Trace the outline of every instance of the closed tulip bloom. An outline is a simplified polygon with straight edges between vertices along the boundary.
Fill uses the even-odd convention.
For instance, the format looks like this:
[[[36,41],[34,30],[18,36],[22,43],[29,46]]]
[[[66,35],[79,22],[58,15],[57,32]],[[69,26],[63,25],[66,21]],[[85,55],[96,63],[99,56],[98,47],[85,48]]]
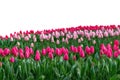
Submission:
[[[113,46],[113,50],[117,51],[119,48],[119,46],[115,45]]]
[[[21,59],[24,58],[24,55],[21,51],[20,53],[20,57]]]
[[[16,62],[15,61],[14,57],[11,57],[9,61],[12,63]]]
[[[85,52],[89,55],[91,54],[90,49],[87,45],[85,48]]]
[[[64,54],[63,58],[65,61],[69,60],[69,58],[68,54]]]
[[[48,56],[50,59],[53,59],[53,55],[51,51],[50,53],[49,51]]]
[[[90,48],[90,52],[93,53],[94,53],[94,46],[91,46]]]
[[[38,61],[40,60],[40,54],[39,50],[36,51],[35,60]]]
[[[114,57],[117,58],[119,55],[118,51],[115,51],[114,53]]]
[[[57,38],[56,44],[60,44],[60,42]]]
[[[112,53],[109,49],[107,52],[107,55],[110,59],[112,57]]]
[[[83,50],[82,49],[79,53],[80,57],[84,58],[85,56],[85,54]]]
[[[23,38],[25,39],[23,40],[28,41],[29,39],[29,37],[27,36]]]
[[[25,58],[29,58],[30,57],[30,53],[29,50],[26,50],[25,53]]]
[[[34,53],[34,52],[32,48],[29,48],[29,51],[32,56]]]
[[[61,56],[62,54],[61,50],[58,48],[57,47],[55,51],[58,56]]]
[[[4,49],[4,54],[7,55],[10,53],[10,50],[7,48]]]
[[[46,55],[47,51],[46,53],[46,49],[43,48],[42,51],[42,55]]]
[[[117,46],[119,45],[119,40],[114,40],[114,45],[118,45]]]
[[[72,46],[74,45],[70,46],[70,49],[73,53],[74,49],[74,46]]]
[[[29,46],[34,47],[34,43],[30,43],[32,44]]]
[[[18,48],[16,46],[12,48],[11,51],[14,56],[18,56]]]

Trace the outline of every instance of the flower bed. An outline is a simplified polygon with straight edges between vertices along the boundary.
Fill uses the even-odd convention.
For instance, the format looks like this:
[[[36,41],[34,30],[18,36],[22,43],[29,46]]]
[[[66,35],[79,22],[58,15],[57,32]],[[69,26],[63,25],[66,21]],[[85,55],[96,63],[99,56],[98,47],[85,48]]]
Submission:
[[[0,36],[0,80],[20,80],[18,79],[25,80],[107,80],[111,79],[112,80],[116,80],[118,77],[120,80],[120,56],[119,58],[120,52],[120,26],[111,25],[105,26],[99,26],[95,25],[97,26],[80,26],[76,27],[55,29],[40,31],[36,31],[32,30],[24,32],[20,31],[21,32],[14,32],[14,34],[7,35],[4,37],[5,36]]]

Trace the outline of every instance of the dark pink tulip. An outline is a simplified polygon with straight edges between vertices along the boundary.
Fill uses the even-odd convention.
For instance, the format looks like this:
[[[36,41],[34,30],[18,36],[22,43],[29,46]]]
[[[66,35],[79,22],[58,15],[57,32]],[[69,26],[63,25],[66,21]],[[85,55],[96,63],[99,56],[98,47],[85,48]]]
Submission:
[[[3,53],[3,49],[1,47],[0,49],[0,54],[2,54]]]
[[[76,48],[75,46],[73,52],[76,53],[78,52],[77,46]]]
[[[19,50],[19,53],[24,53],[23,49],[21,47]]]
[[[73,53],[75,47],[72,45],[71,47],[70,45],[70,49]]]
[[[7,48],[4,49],[4,54],[7,55],[10,53],[10,50]]]
[[[112,48],[111,44],[107,44],[106,48],[107,46],[107,49]]]
[[[35,60],[38,61],[40,60],[40,54],[39,50],[36,51]]]
[[[62,54],[60,49],[58,48],[57,47],[55,51],[58,56],[61,56]]]
[[[79,53],[82,49],[82,47],[80,46],[78,46],[78,51]]]
[[[94,46],[91,46],[90,48],[90,52],[93,53],[94,53]]]
[[[109,49],[107,52],[107,57],[111,58],[112,57],[112,53]]]
[[[119,40],[114,40],[114,45],[118,45],[117,46],[119,45]]]
[[[47,51],[46,53],[46,49],[43,48],[42,51],[42,55],[46,55]]]
[[[85,56],[85,54],[83,50],[82,49],[79,53],[80,57],[84,58]]]
[[[118,52],[120,56],[120,49],[118,49]]]
[[[85,48],[85,52],[89,55],[91,54],[90,49],[87,45]]]
[[[12,48],[11,51],[14,56],[18,56],[18,48],[16,46]]]
[[[48,46],[46,49],[46,50],[48,54],[51,50],[52,49]]]
[[[49,58],[52,59],[53,59],[53,53],[51,52],[49,52],[48,55]]]
[[[27,46],[26,45],[25,50],[26,52],[28,50],[29,52],[29,47]]]
[[[119,48],[119,46],[115,45],[113,46],[113,50],[117,51]]]
[[[118,51],[115,51],[114,53],[114,57],[117,58],[119,55]]]
[[[30,53],[29,50],[26,50],[25,53],[25,58],[29,58],[30,57]]]
[[[15,61],[14,57],[11,57],[9,61],[12,63],[16,62]]]
[[[32,48],[29,48],[29,51],[32,56],[34,53],[34,52]]]
[[[24,55],[21,51],[20,53],[20,57],[21,59],[24,58]]]
[[[63,59],[65,60],[69,60],[69,58],[68,54],[64,54]]]
[[[53,48],[52,47],[50,52],[54,53],[55,52]]]

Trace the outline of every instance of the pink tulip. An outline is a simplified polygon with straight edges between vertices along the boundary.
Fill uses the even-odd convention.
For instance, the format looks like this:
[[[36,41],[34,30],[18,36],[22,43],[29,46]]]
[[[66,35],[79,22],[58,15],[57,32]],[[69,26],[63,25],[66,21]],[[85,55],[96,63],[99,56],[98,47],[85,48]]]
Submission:
[[[48,56],[50,59],[53,59],[53,55],[51,51],[50,53],[49,51]]]
[[[63,59],[67,61],[68,59],[69,61],[69,57],[68,54],[64,54]]]
[[[79,53],[80,57],[84,58],[85,56],[85,54],[83,50],[82,49]]]
[[[26,50],[25,53],[25,58],[29,58],[30,57],[30,53],[29,50]]]
[[[10,50],[7,48],[4,49],[4,54],[7,55],[10,53]]]
[[[48,54],[51,50],[52,49],[48,46],[46,49],[46,51]]]
[[[119,45],[119,40],[114,40],[114,45],[118,45],[117,46]]]
[[[34,47],[34,43],[30,43],[32,44],[29,46]]]
[[[25,39],[23,40],[28,41],[29,39],[29,37],[27,36],[23,38]]]
[[[113,46],[113,50],[117,51],[119,48],[119,46],[115,45]]]
[[[18,56],[18,49],[15,45],[11,50],[11,51],[14,56]]]
[[[12,63],[16,62],[15,61],[14,57],[11,57],[9,61]]]
[[[73,53],[74,49],[74,46],[72,46],[74,45],[70,46],[70,49]]]
[[[89,55],[91,54],[90,49],[87,45],[85,48],[85,52]]]
[[[55,51],[58,56],[61,56],[62,54],[60,49],[58,48],[57,47]]]
[[[114,53],[114,57],[116,58],[120,55],[119,54],[116,50]]]
[[[19,53],[24,53],[23,49],[21,47],[19,50]]]
[[[112,53],[109,49],[107,52],[107,55],[110,59],[112,57]]]
[[[39,50],[36,51],[35,60],[38,61],[40,60],[40,54]]]
[[[80,46],[78,46],[78,51],[79,53],[82,49],[82,47]]]
[[[3,53],[3,49],[1,47],[0,49],[0,54],[2,54]]]
[[[34,53],[34,52],[32,48],[29,48],[29,51],[32,56]]]
[[[20,57],[21,59],[24,58],[24,55],[21,51],[20,53]]]
[[[94,46],[91,46],[90,48],[90,52],[93,53],[94,53]]]
[[[42,51],[42,55],[46,55],[47,51],[46,53],[46,49],[43,48]]]

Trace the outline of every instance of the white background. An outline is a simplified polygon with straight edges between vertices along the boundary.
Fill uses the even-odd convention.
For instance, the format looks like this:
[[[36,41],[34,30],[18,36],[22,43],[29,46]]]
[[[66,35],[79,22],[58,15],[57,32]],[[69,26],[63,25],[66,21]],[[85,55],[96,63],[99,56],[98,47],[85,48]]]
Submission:
[[[108,25],[113,24],[117,25],[120,24],[120,4],[119,0],[0,0],[0,35],[3,35],[8,34],[15,31],[23,30],[23,31],[32,29],[37,30],[50,29],[54,28],[78,26],[81,25]]]

